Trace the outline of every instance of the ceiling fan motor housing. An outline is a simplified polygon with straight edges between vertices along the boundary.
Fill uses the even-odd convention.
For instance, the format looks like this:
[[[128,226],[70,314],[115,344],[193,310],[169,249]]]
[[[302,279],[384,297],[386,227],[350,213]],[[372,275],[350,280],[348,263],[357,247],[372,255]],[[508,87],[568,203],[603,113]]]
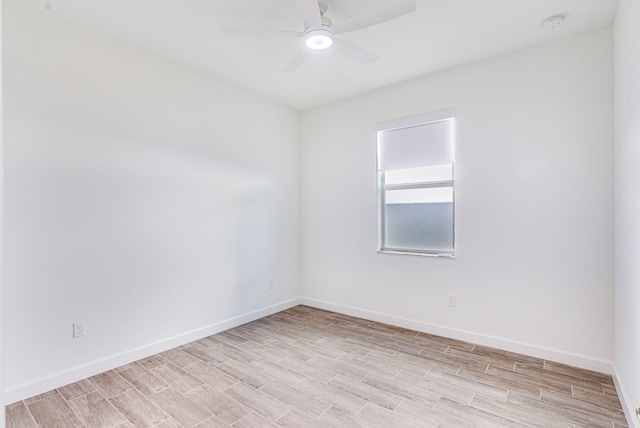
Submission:
[[[328,48],[332,43],[332,35],[331,31],[327,28],[320,28],[318,29],[309,29],[306,32],[306,46],[312,49],[319,50]]]

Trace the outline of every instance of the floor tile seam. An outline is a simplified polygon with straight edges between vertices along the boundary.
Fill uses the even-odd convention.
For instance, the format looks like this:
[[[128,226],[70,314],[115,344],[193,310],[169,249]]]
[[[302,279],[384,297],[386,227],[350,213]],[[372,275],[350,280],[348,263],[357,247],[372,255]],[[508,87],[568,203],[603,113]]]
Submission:
[[[611,383],[607,382],[608,383],[600,382],[602,389],[603,393],[606,395],[605,388],[609,388],[610,391],[612,388],[615,393],[616,394],[607,394],[608,395],[614,395],[614,396],[619,398],[615,385],[613,382],[613,377]]]
[[[560,419],[562,419],[568,422],[573,421],[576,416],[575,413],[577,413],[588,418],[599,420],[601,422],[607,421],[613,423],[613,419],[603,415],[594,414],[593,412],[588,412],[580,411],[572,407],[568,407],[560,405],[540,399],[538,401],[554,408],[555,408],[554,414]],[[513,402],[508,402],[508,404],[518,407],[522,409],[526,412],[530,412],[532,410],[527,407]]]
[[[596,387],[595,383],[590,385],[590,384],[581,383],[577,384],[573,382],[568,382],[556,379],[546,378],[539,378],[531,374],[515,371],[514,373],[521,375],[527,376],[532,379],[541,379],[541,383],[547,382],[548,384],[558,386],[569,386],[573,392],[573,387],[579,388],[592,393],[605,395],[604,389],[601,385],[600,388]]]
[[[159,391],[158,391],[148,396],[149,398],[153,398],[159,394],[168,390],[173,389],[177,394],[182,396],[185,399],[191,402],[191,403],[205,412],[209,415],[207,419],[214,415],[211,412],[201,406],[193,400],[183,394],[179,391],[172,387]],[[172,415],[159,405],[155,403],[152,403],[159,409],[165,413],[169,418],[173,420],[180,425],[181,425]],[[202,421],[198,422],[201,423]]]
[[[105,397],[103,395],[103,397],[107,402],[113,409],[114,410],[124,418],[127,422],[132,424],[133,425],[132,421],[128,418],[112,403]],[[78,416],[81,421],[83,421],[83,418],[79,417],[81,416],[79,414]],[[117,428],[121,426],[122,424],[119,425],[112,428]],[[87,426],[84,424],[83,422],[83,426]]]
[[[230,389],[234,386],[238,384],[237,383],[223,390],[217,391],[223,394],[229,399],[241,406],[243,409],[247,409],[249,412],[248,414],[252,413],[256,413],[252,409],[243,403],[239,401],[234,397],[227,393],[226,390]],[[234,424],[236,423],[242,419],[243,419],[248,415],[246,415],[234,422]]]
[[[489,410],[474,406],[475,405],[471,404],[469,406],[477,410],[482,411],[491,415],[502,418],[511,422],[529,427],[530,425],[526,423],[519,419],[521,418],[516,418],[491,410]],[[509,404],[513,405],[515,404],[511,403]],[[507,404],[506,402],[503,404]]]
[[[298,373],[294,371],[291,371],[302,376],[302,379],[298,379],[300,380],[294,382],[292,386],[294,387],[300,384],[305,381],[311,379],[306,376],[302,374]]]
[[[401,405],[407,401],[412,401],[405,397],[401,397],[400,396],[401,400],[391,411],[393,413],[399,416],[401,415],[395,412]],[[418,404],[420,403],[415,403]]]
[[[390,379],[393,380],[397,380],[397,379],[403,372],[404,371],[400,369],[399,368],[398,373],[397,373]]]
[[[605,406],[602,404],[598,402],[580,398],[580,397],[571,396],[570,398],[581,401],[585,403],[591,404],[605,409],[621,413],[625,413],[621,405],[614,407]],[[606,397],[606,396],[607,395],[603,394],[602,395]]]
[[[603,382],[599,380],[595,380],[592,378],[559,372],[553,370],[545,369],[541,369],[529,368],[535,370],[539,370],[544,373],[546,372],[548,376],[555,376],[563,378],[567,378],[567,383],[578,381],[579,382],[590,384],[598,384],[602,387]],[[518,373],[526,374],[525,372],[514,370]],[[577,385],[575,386],[580,386],[586,389],[590,389],[583,386]]]
[[[135,386],[130,382],[118,373],[113,370],[110,370],[111,372],[131,387],[121,392],[125,392],[131,389],[135,389]],[[87,380],[97,389],[95,390],[99,390],[95,383],[90,380],[92,378],[87,378]],[[111,398],[112,397],[107,397],[103,392],[103,396],[107,399]],[[102,372],[105,373],[107,372]]]
[[[589,380],[593,380],[593,377],[606,380],[609,385],[614,385],[613,378],[611,375],[604,373],[578,367],[568,365],[551,361],[545,360],[544,362],[543,369],[550,372],[554,373],[563,374],[568,374],[561,371],[555,370],[552,368],[547,368],[547,362],[552,366],[554,365],[558,366],[567,367],[569,371],[573,370],[574,372],[572,376]]]
[[[272,398],[277,400],[289,407],[291,407],[291,411],[296,410],[301,413],[313,419],[317,419],[321,415],[315,416],[308,413],[302,409],[285,402],[281,400],[277,397],[270,394],[264,391],[261,391]],[[313,396],[313,394],[309,394],[313,399],[318,401],[327,406],[327,408],[320,413],[323,414],[334,405],[326,401],[319,397]],[[296,389],[296,391],[302,394],[306,394],[306,391],[301,391]]]
[[[542,396],[540,400],[546,403],[555,405],[584,413],[587,412],[591,414],[595,413],[609,418],[613,419],[617,416],[621,416],[624,417],[624,410],[613,409],[606,407],[600,406],[599,404],[591,402],[568,396],[567,397],[581,402],[586,404],[593,405],[607,412],[613,413],[613,415],[609,414],[605,414],[591,411],[574,406],[568,407],[562,405],[553,401],[545,400]],[[561,395],[566,395],[565,393]]]
[[[199,341],[195,341],[193,342],[188,342],[191,343],[196,343],[204,348],[208,350],[213,350],[216,348],[220,347],[224,344],[227,344],[223,342],[212,344],[214,345],[207,346],[203,344]],[[228,343],[227,345],[229,345]]]
[[[77,396],[70,399],[68,399],[60,392],[58,388],[56,389],[60,395],[67,403],[76,399],[80,398],[85,397],[90,394],[94,392],[97,392],[97,388],[96,390],[94,386],[94,390],[87,392]]]
[[[267,383],[258,388],[256,388],[251,385],[241,381],[243,383],[248,386],[260,391],[268,395],[270,395],[261,390],[277,381],[275,380],[277,379],[270,379]]]
[[[259,414],[250,409],[250,412],[239,419],[232,424],[226,424],[229,425],[231,427],[233,427],[241,421],[247,418],[251,415],[254,414],[257,416],[261,417]],[[225,424],[227,423],[225,422],[224,422]]]
[[[156,427],[169,421],[173,421],[179,428],[189,428],[191,427],[186,427],[178,422],[177,420],[169,415],[169,418],[165,420],[160,422],[159,424],[155,425]],[[202,421],[198,423],[201,423],[205,421]],[[211,419],[209,418],[208,418],[204,420]]]
[[[404,418],[407,419],[411,420],[411,422],[416,422],[420,424],[420,426],[425,425],[429,423],[429,420],[427,416],[421,417],[416,417],[405,415],[399,414],[401,413],[393,412],[395,413],[399,416]],[[426,406],[421,404],[425,409],[433,409],[433,407]]]
[[[432,410],[436,410],[436,408],[437,406],[444,397],[441,395],[439,397],[431,407]]]
[[[149,394],[144,393],[143,391],[132,384],[133,388],[143,396],[145,397],[149,397],[149,396],[165,390],[171,387],[173,387],[166,382],[165,382],[161,379],[158,380],[162,380],[165,385],[160,389]],[[122,391],[124,392],[130,391],[130,389],[126,391]],[[122,394],[117,394],[119,395],[123,394],[121,393]]]
[[[313,418],[314,419],[319,422],[320,418],[332,408],[338,408],[333,404],[329,403],[329,407],[320,413],[317,417]],[[283,416],[284,418],[284,415]]]
[[[511,365],[513,370],[519,361],[518,361],[513,358],[509,358],[505,356],[493,356],[475,353],[465,350],[461,350],[457,348],[449,346],[444,352],[455,357],[473,362],[498,365],[504,366]]]
[[[76,411],[69,405],[69,401],[61,394],[57,388],[55,388],[56,393],[48,396],[31,404],[34,404],[43,401],[48,398],[58,395],[60,396],[64,403],[80,423],[81,425],[76,426],[75,428],[85,427],[84,421]],[[40,427],[34,415],[29,408],[29,406],[25,405],[29,413],[33,420],[36,427]],[[125,418],[127,421],[129,419]],[[56,409],[59,410],[61,409]]]
[[[477,386],[486,387],[497,393],[504,393],[506,399],[507,394],[509,390],[506,388],[488,384],[470,379],[468,379],[462,376],[458,376],[459,378],[472,383]],[[460,386],[454,381],[444,379],[436,381],[440,384],[454,387],[461,388],[474,394],[477,394],[482,397],[488,396],[483,392],[470,389],[466,386]]]
[[[176,367],[177,366],[182,369],[182,370],[187,371],[186,369],[199,363],[203,362],[205,361],[200,360],[195,362],[194,362],[182,367],[177,365],[176,363]],[[188,355],[190,355],[189,353]]]
[[[222,391],[217,391],[224,395],[226,398],[234,402],[236,406],[244,410],[247,414],[254,413],[252,409],[247,406],[243,403],[237,400],[237,399]],[[239,420],[244,418],[244,416],[239,419],[228,425],[232,425],[238,422]],[[213,417],[217,418],[221,420],[215,413],[211,412]],[[224,421],[222,421],[226,424],[228,423]]]
[[[508,402],[509,395],[511,391],[512,390],[507,389],[506,392],[505,397],[503,402],[506,403]]]
[[[115,405],[100,391],[91,383],[89,379],[86,380],[93,385],[95,389],[89,393],[82,396],[77,397],[72,400],[65,400],[69,403],[83,397],[85,397],[94,392],[98,393],[114,410],[124,418],[127,422],[132,423]],[[76,415],[81,422],[83,422],[83,426],[86,426],[84,419],[81,415],[76,412],[74,408],[69,404],[69,406]],[[64,395],[62,398],[64,399]],[[113,427],[116,428],[118,427]]]
[[[196,378],[197,381],[202,383],[188,390],[183,392],[183,391],[175,389],[177,390],[180,394],[185,395],[195,390],[200,388],[206,384],[206,382],[202,381],[201,380]],[[173,387],[175,388],[175,386]]]
[[[475,395],[474,400],[485,400],[494,401],[502,403],[506,403],[508,398],[507,390],[503,389],[504,394],[499,396],[494,395],[490,394],[487,394],[481,391],[473,391]]]
[[[493,389],[497,389],[505,392],[513,389],[515,393],[518,385],[521,389],[530,390],[534,389],[538,390],[540,387],[531,386],[512,381],[505,383],[505,379],[493,376],[488,374],[477,372],[477,375],[485,375],[489,377],[488,379],[478,379],[475,377],[465,373],[460,374],[456,375],[464,381],[471,382],[478,385],[487,387]],[[515,388],[513,384],[517,385]]]
[[[547,388],[551,387],[556,389],[561,390],[561,387],[571,387],[571,384],[556,380],[548,379],[544,378],[539,380],[539,378],[529,374],[516,371],[511,372],[518,375],[523,379],[517,380],[511,380],[531,387]],[[496,377],[502,379],[509,380],[511,379],[485,372],[485,374],[496,376]],[[495,370],[506,370],[499,367],[492,366]]]
[[[23,399],[22,402],[26,409],[33,423],[34,427],[38,427],[38,425],[34,415],[32,413],[27,404]],[[39,399],[38,401],[40,401]]]
[[[369,399],[341,387],[332,385],[327,385],[339,389],[342,391],[351,395],[366,402],[365,406],[366,408],[366,404],[373,403]],[[378,388],[374,386],[362,383],[363,382],[353,381],[359,383],[363,385],[377,389],[381,392],[389,395],[400,400],[404,399],[402,397],[382,389]],[[336,376],[341,376],[348,380],[353,380],[343,376],[339,374]]]
[[[132,388],[122,392],[106,400],[113,406],[113,407],[121,413],[118,407],[112,400],[116,397],[125,394],[133,389],[143,397],[147,403],[154,407],[163,414],[167,416],[168,418],[173,419],[170,415],[156,404],[148,399],[152,394],[146,395],[132,384]],[[128,422],[134,425],[133,421],[132,421],[125,415],[123,415]],[[153,394],[164,391],[167,388],[156,392]],[[163,423],[166,419],[162,421],[159,423]]]
[[[300,384],[306,380],[310,379],[306,377],[304,378],[299,381],[294,385],[289,385],[285,383],[286,386],[289,386],[297,391],[301,394],[303,394],[307,395],[316,400],[320,401],[330,407],[334,405],[333,404],[328,402],[329,401],[325,401],[323,397],[320,397],[315,394],[299,389],[294,386]]]
[[[413,418],[396,412],[395,410],[399,407],[401,403],[393,410],[391,410],[391,413],[397,418],[404,422],[413,424],[417,421],[420,421],[421,424],[425,421],[417,418]],[[380,408],[381,408],[383,412],[389,409],[386,409],[373,403],[367,403]],[[404,424],[401,426],[409,426]]]
[[[420,340],[415,337],[398,336],[388,340],[400,343],[404,345],[408,345],[413,346],[429,349],[437,345],[444,346],[445,344],[438,343],[430,340]],[[445,349],[452,347],[447,344]],[[410,338],[412,340],[406,340]]]
[[[370,401],[366,400],[365,399],[365,403],[359,411],[353,416],[358,417],[359,417],[363,410],[370,404],[373,404]]]
[[[400,399],[400,402],[396,405],[392,411],[394,411],[402,402],[406,401],[410,401],[419,405],[421,405],[421,403],[417,401],[410,397],[403,395],[399,395],[398,393],[385,389],[383,389],[369,383],[365,383],[363,378],[363,380],[359,382],[363,384],[376,389],[385,394],[389,394],[394,398]],[[439,391],[433,391],[440,396],[443,396]],[[369,403],[376,404],[368,400],[364,400]],[[409,390],[408,394],[413,394]],[[405,393],[407,391],[400,391]],[[380,407],[386,408],[387,407],[379,406]],[[430,391],[423,391],[426,392],[432,392]]]
[[[33,397],[28,397],[20,401],[23,401],[25,405],[29,405],[43,400],[47,398],[48,396],[58,394],[57,388],[54,388],[54,389],[38,394]],[[35,401],[34,398],[39,396],[43,396],[43,397],[36,400]],[[29,403],[27,403],[27,400],[34,400]],[[45,395],[45,394],[49,394],[50,395]]]

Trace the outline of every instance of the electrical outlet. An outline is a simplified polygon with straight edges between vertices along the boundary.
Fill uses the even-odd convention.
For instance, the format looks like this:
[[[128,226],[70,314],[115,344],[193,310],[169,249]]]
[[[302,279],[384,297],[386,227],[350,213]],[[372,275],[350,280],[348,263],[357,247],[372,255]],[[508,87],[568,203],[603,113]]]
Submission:
[[[268,287],[269,289],[273,289],[274,287],[274,282],[273,280],[269,280],[268,283]]]
[[[456,295],[449,295],[448,298],[448,306],[455,307],[456,305]]]
[[[86,322],[83,321],[79,322],[73,323],[73,338],[76,338],[81,337],[85,335],[85,323]]]

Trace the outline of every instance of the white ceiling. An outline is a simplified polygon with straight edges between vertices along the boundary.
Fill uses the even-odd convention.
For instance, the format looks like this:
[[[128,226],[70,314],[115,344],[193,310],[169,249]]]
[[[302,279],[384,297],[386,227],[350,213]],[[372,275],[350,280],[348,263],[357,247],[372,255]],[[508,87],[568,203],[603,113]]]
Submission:
[[[295,0],[110,0],[106,1],[82,0],[22,0],[64,19],[149,51],[203,73],[297,110],[304,110],[432,72],[522,49],[609,25],[613,22],[618,0],[417,0],[417,11],[386,23],[338,36],[382,57],[372,65],[362,65],[330,50],[317,52],[294,73],[286,73],[281,70],[303,45],[303,39],[236,37],[222,34],[221,28],[231,27],[304,31],[304,21]],[[394,0],[325,0],[329,7],[327,14],[335,23]],[[566,23],[554,30],[542,30],[541,22],[556,13],[566,15]]]

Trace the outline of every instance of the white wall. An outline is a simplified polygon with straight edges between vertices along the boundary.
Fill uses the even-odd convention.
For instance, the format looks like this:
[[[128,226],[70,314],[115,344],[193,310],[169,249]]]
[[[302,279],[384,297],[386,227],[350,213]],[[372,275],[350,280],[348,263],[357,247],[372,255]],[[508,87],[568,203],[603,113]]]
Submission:
[[[613,318],[612,105],[612,30],[608,28],[526,51],[432,75],[302,113],[301,118],[301,236],[303,297],[307,303],[549,358],[603,371],[611,371]],[[375,123],[454,107],[457,121],[456,186],[456,260],[377,254]],[[457,307],[447,307],[447,295],[457,294]]]
[[[10,402],[157,351],[171,347],[285,307],[298,295],[298,113],[278,106],[155,57],[66,24],[41,11],[10,0],[4,5],[5,169],[5,369],[6,401]],[[86,321],[86,337],[72,340],[72,322]],[[276,282],[273,291],[267,288],[269,278]]]
[[[622,389],[629,421],[633,420],[636,427],[640,427],[640,423],[636,417],[630,415],[636,407],[640,407],[640,313],[639,309],[640,295],[640,193],[640,55],[638,48],[640,41],[640,0],[620,0],[614,33],[615,107],[615,285],[615,365],[620,389]]]

